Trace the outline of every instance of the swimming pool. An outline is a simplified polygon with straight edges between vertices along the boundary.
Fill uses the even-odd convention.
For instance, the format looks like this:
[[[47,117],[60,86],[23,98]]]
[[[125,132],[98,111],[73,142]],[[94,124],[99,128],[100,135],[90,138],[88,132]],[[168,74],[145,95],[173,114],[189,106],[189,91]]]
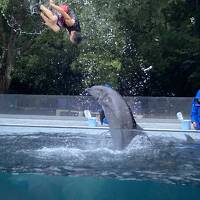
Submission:
[[[12,200],[42,200],[46,199],[51,200],[109,200],[128,200],[132,199],[143,200],[153,200],[157,199],[162,200],[173,200],[180,199],[184,200],[193,199],[199,199],[199,186],[192,185],[186,186],[182,185],[166,184],[160,183],[153,181],[140,181],[124,180],[110,179],[90,177],[80,177],[60,176],[56,176],[36,174],[15,174],[5,173],[0,175],[0,191],[1,199]]]
[[[56,200],[73,199],[150,199],[177,199],[177,197],[183,199],[196,199],[200,194],[199,188],[200,184],[200,158],[199,154],[200,144],[200,135],[195,132],[188,133],[196,140],[195,144],[187,143],[184,133],[172,131],[162,131],[156,132],[151,130],[147,131],[149,138],[144,136],[139,136],[135,137],[129,146],[124,151],[116,151],[112,150],[112,143],[108,128],[90,128],[86,127],[86,121],[82,120],[53,120],[29,119],[1,118],[0,145],[0,180],[0,195],[6,199],[18,200],[19,199],[52,199]],[[64,125],[69,127],[61,127]]]

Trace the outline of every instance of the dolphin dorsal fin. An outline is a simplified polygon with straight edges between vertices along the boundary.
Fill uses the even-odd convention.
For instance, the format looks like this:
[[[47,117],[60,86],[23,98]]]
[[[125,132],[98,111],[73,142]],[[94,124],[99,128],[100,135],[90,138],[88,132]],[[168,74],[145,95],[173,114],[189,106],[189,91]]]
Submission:
[[[136,128],[137,126],[136,121],[135,120],[131,109],[127,102],[126,103],[126,104],[130,113],[132,120],[133,124],[133,128]]]
[[[186,138],[186,142],[190,144],[194,144],[195,142],[195,141],[190,135],[186,134],[184,134]]]

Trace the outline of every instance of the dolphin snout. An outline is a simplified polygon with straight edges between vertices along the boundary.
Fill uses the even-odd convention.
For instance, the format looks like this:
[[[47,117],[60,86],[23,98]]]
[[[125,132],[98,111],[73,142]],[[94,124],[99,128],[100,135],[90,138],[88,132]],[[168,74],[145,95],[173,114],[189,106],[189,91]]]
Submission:
[[[93,88],[86,88],[85,91],[87,94],[88,96],[88,94],[94,96],[95,97],[97,95],[92,94],[95,92],[91,89]]]
[[[86,88],[85,91],[96,99],[98,99],[100,95],[99,90],[95,88],[94,87],[94,86],[90,88]]]
[[[91,88],[86,88],[85,91],[90,94],[91,90]]]

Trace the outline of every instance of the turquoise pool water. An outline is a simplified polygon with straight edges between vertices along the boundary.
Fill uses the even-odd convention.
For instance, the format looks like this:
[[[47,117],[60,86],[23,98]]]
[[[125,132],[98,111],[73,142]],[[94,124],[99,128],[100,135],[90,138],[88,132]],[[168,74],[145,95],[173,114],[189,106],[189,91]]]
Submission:
[[[175,200],[179,199],[184,200],[195,200],[199,199],[200,195],[200,187],[193,185],[188,186],[168,184],[146,181],[132,181],[126,180],[106,179],[90,177],[75,177],[55,176],[51,176],[34,174],[27,174],[15,175],[7,173],[0,173],[0,196],[2,200],[135,200]]]
[[[5,200],[80,200],[130,200],[135,199],[140,200],[153,200],[157,199],[161,200],[186,199],[195,200],[200,198],[200,143],[198,139],[194,144],[190,144],[183,140],[184,136],[179,138],[166,137],[165,132],[158,136],[149,135],[149,138],[145,136],[136,136],[128,147],[122,151],[117,151],[112,149],[112,143],[110,135],[108,131],[99,132],[94,130],[82,130],[48,129],[20,128],[6,127],[0,129],[0,199]]]

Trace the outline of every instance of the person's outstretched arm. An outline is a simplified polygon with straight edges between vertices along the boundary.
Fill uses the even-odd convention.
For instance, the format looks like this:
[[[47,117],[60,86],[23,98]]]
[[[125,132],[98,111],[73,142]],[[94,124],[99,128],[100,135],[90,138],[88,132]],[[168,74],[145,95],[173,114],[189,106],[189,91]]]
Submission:
[[[57,11],[64,17],[65,21],[65,23],[69,26],[73,26],[75,22],[75,20],[70,17],[63,9],[58,6],[59,5],[54,4],[54,1],[52,0],[49,1],[51,7]]]

